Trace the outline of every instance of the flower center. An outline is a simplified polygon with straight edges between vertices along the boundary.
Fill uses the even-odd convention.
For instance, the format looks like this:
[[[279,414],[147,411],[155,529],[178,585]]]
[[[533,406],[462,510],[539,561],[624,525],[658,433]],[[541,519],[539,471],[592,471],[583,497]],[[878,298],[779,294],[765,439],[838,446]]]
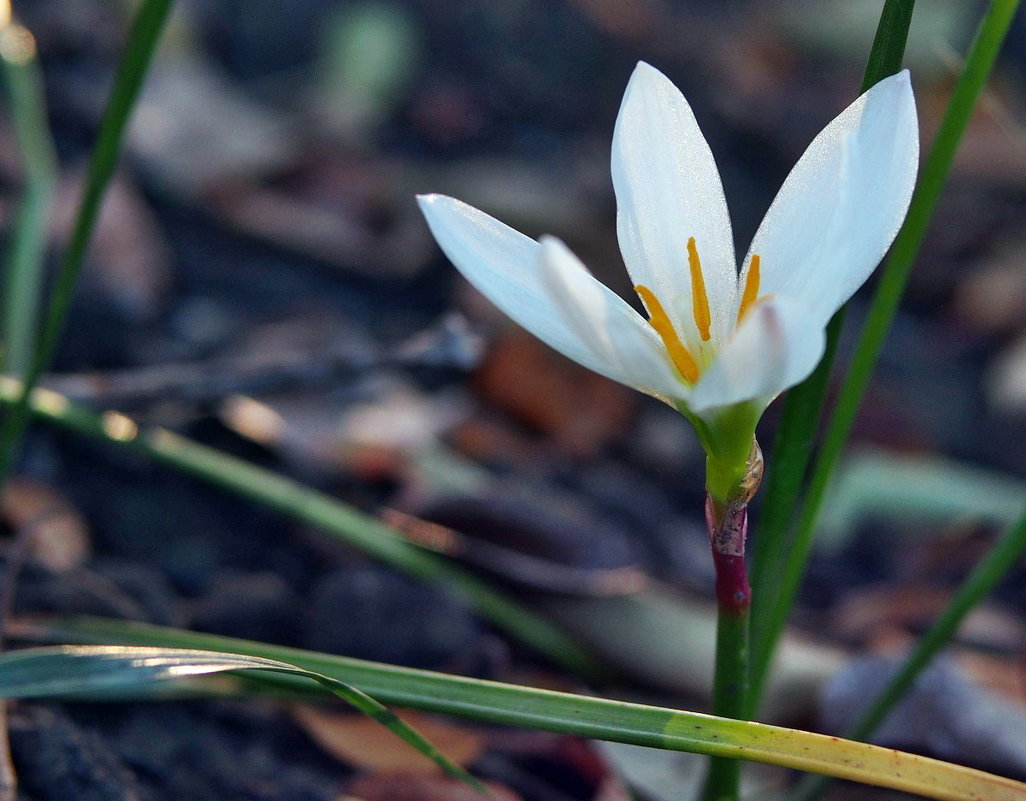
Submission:
[[[684,344],[661,303],[649,287],[638,285],[633,287],[643,302],[649,317],[649,322],[661,338],[674,365],[685,380],[692,384],[697,383],[701,370],[696,359]],[[687,243],[688,264],[691,278],[693,318],[700,337],[702,341],[709,341],[711,337],[711,312],[695,238],[691,236]]]
[[[684,379],[693,386],[698,380],[702,371],[698,361],[684,343],[663,306],[652,290],[644,285],[636,285],[634,289],[642,300],[649,318],[649,323],[661,338],[673,364]],[[687,244],[688,260],[691,279],[693,316],[697,330],[702,341],[709,341],[711,337],[711,312],[695,238],[690,236]],[[736,319],[736,325],[740,325],[743,319],[759,301],[760,277],[760,255],[752,254]]]

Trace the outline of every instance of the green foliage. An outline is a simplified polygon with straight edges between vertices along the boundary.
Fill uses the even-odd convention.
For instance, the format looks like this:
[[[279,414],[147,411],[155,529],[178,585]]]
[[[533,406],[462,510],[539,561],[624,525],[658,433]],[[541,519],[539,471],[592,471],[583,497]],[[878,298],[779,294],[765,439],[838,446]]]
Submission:
[[[559,664],[582,675],[595,677],[602,673],[593,658],[551,624],[449,560],[409,543],[391,528],[352,507],[297,482],[161,428],[138,431],[130,436],[112,430],[103,417],[52,391],[37,389],[31,396],[29,410],[39,418],[87,436],[140,452],[154,461],[309,524],[348,543],[376,559],[425,580],[435,582],[463,595],[482,615]],[[0,387],[0,405],[17,405],[21,391],[19,383],[10,381]]]
[[[70,307],[76,283],[98,219],[101,204],[117,164],[125,132],[173,0],[144,0],[136,16],[125,53],[119,67],[110,99],[89,164],[84,192],[74,223],[69,244],[64,255],[40,336],[23,375],[24,387],[18,402],[8,412],[0,426],[0,486],[5,482],[11,471],[29,418],[28,399],[31,390],[52,359]],[[37,113],[33,103],[24,103],[12,109],[25,115]],[[26,118],[18,127],[27,127],[33,122]],[[44,220],[37,220],[37,225],[44,226]]]
[[[479,781],[444,756],[419,733],[379,703],[355,687],[333,678],[283,662],[251,655],[164,647],[136,647],[100,645],[30,649],[0,655],[0,694],[5,698],[48,698],[115,689],[135,688],[151,683],[230,671],[269,671],[310,680],[322,686],[397,735],[401,739],[432,760],[447,773],[486,795],[488,791]]]
[[[4,340],[3,373],[22,378],[29,369],[34,353],[37,321],[44,270],[44,256],[50,207],[57,178],[57,158],[47,120],[42,77],[31,33],[14,22],[0,32],[0,71],[3,75],[19,150],[23,159],[25,178],[22,200],[7,262],[7,275],[4,288],[3,321]]]
[[[767,545],[776,561],[785,556],[787,561],[764,574],[764,582],[774,575],[776,586],[759,611],[753,646],[751,709],[757,709],[759,696],[771,666],[774,649],[796,595],[807,562],[820,505],[847,440],[885,338],[898,307],[911,270],[949,172],[956,151],[983,86],[989,76],[1019,4],[1017,0],[994,0],[984,17],[920,175],[905,222],[894,243],[880,278],[868,315],[815,464],[793,538],[782,536],[777,543]],[[791,517],[770,524],[777,533],[790,526]],[[811,432],[794,432],[800,439],[811,441]]]
[[[258,657],[355,686],[378,702],[455,715],[492,723],[533,728],[617,742],[775,764],[902,790],[933,798],[957,801],[986,798],[990,801],[1021,801],[1026,785],[979,771],[911,754],[802,731],[672,709],[436,673],[224,637],[120,621],[81,618],[59,621],[21,630],[19,634],[52,641],[113,643],[128,646],[197,649]],[[16,654],[0,655],[0,695],[16,684],[5,676]],[[74,659],[74,649],[65,648],[65,657],[51,650],[44,651],[48,672],[54,672],[53,659]],[[150,683],[152,677],[143,674],[139,683]],[[32,661],[31,652],[21,659]],[[102,677],[95,680],[104,689]],[[130,671],[123,680],[131,682]],[[32,696],[45,694],[37,689]]]
[[[765,506],[759,520],[751,558],[752,566],[751,652],[748,715],[756,716],[778,638],[793,602],[794,591],[780,581],[780,576],[803,569],[809,551],[801,552],[800,539],[791,537],[795,513],[799,505],[808,466],[825,407],[827,390],[844,318],[844,307],[835,314],[827,329],[827,344],[823,359],[807,380],[787,393],[772,453],[773,462],[765,488]],[[861,86],[863,93],[881,80],[900,71],[916,0],[887,0],[882,11]]]

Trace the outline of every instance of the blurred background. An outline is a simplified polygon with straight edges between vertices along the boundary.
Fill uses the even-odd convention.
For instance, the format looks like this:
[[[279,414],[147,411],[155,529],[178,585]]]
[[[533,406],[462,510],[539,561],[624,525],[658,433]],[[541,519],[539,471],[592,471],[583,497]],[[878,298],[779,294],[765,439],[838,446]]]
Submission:
[[[369,0],[180,0],[148,80],[48,386],[91,406],[176,430],[317,487],[388,521],[416,540],[430,521],[450,528],[447,548],[484,575],[557,620],[610,664],[623,691],[700,707],[710,671],[712,573],[701,515],[704,458],[688,424],[671,409],[571,365],[515,327],[463,282],[432,241],[413,200],[420,191],[453,194],[533,236],[549,232],[566,240],[598,277],[633,301],[616,240],[608,150],[621,94],[638,59],[666,72],[689,99],[719,164],[741,253],[784,177],[813,136],[856,96],[882,3],[877,0],[719,2],[715,0]],[[1021,14],[963,145],[823,516],[822,542],[794,618],[797,637],[770,713],[789,723],[838,729],[896,653],[926,626],[1026,496],[1026,21]],[[40,542],[18,592],[18,610],[106,614],[454,672],[567,686],[571,679],[481,621],[459,597],[388,570],[304,527],[107,446],[38,426],[0,510],[12,531],[46,509],[60,525]],[[214,709],[175,705],[96,712],[56,709],[66,730],[95,732],[144,797],[197,798],[259,775],[270,798],[331,798],[348,772],[315,748],[317,725],[239,726],[276,713],[225,704]],[[52,253],[60,253],[135,3],[104,0],[19,0],[13,11],[35,36],[63,175],[53,216]],[[1021,568],[977,616],[959,648],[962,671],[941,672],[921,714],[887,742],[1024,776],[1026,755],[962,733],[952,721],[973,692],[993,703],[995,739],[1014,743],[1022,725],[1022,682],[1024,572]],[[482,748],[485,775],[529,799],[592,798],[639,756],[571,753],[550,735],[493,735]],[[985,3],[933,0],[915,11],[908,49],[925,148],[935,129]],[[0,118],[0,225],[9,232],[23,174],[7,116]],[[12,723],[16,755],[31,762],[30,734],[61,729],[35,711]],[[839,363],[843,365],[866,307],[867,290],[853,300]],[[196,761],[192,786],[165,767],[169,753]],[[770,469],[775,413],[771,408],[759,431]],[[151,726],[164,752],[139,746]]]

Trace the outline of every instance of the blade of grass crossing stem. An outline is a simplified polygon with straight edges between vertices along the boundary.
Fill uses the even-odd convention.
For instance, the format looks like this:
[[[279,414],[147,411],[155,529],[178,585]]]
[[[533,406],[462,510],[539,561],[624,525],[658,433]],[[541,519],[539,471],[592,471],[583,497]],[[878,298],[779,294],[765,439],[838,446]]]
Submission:
[[[119,65],[111,95],[88,166],[85,188],[73,226],[69,243],[61,262],[52,297],[33,356],[24,377],[24,393],[17,403],[9,409],[0,428],[0,487],[5,482],[12,468],[29,418],[28,397],[33,386],[52,359],[70,306],[76,282],[97,221],[102,201],[114,172],[119,156],[124,134],[173,0],[144,0],[135,18],[124,55]]]
[[[725,756],[812,771],[951,801],[1021,801],[1026,795],[1026,784],[933,759],[803,731],[673,709],[487,681],[382,664],[225,637],[120,621],[93,619],[62,619],[51,623],[15,624],[12,632],[22,638],[129,645],[189,648],[256,656],[287,663],[352,685],[383,703],[460,716],[491,723],[524,727],[662,749]],[[0,677],[6,657],[0,656]]]
[[[48,389],[36,388],[30,398],[30,411],[42,420],[109,443],[140,452],[155,462],[314,526],[385,563],[414,576],[439,585],[464,596],[481,615],[562,666],[586,678],[601,678],[605,672],[587,652],[548,622],[448,560],[412,544],[384,524],[350,506],[292,480],[160,428],[142,430],[126,416],[109,412],[101,416]],[[11,379],[0,380],[0,404],[16,404],[21,393],[21,383]]]
[[[902,666],[844,735],[847,739],[866,740],[874,732],[935,656],[948,644],[972,609],[991,592],[1012,567],[1016,565],[1026,551],[1026,510],[1021,517],[998,541],[976,566],[962,584],[939,618],[914,647]],[[807,776],[796,789],[792,801],[814,801],[829,783],[819,776]]]
[[[752,662],[758,664],[771,658],[776,639],[769,636],[769,623],[778,605],[779,577],[785,568],[794,518],[823,411],[831,373],[844,318],[844,308],[837,312],[827,328],[827,346],[822,360],[810,377],[786,395],[763,496],[763,507],[752,543],[751,566],[752,605],[750,614]],[[887,0],[882,12],[864,74],[861,91],[866,91],[881,80],[900,71],[916,0]],[[762,684],[756,681],[749,689],[748,714],[753,717],[757,713]]]
[[[488,792],[482,783],[447,758],[426,738],[377,701],[359,689],[337,679],[284,662],[250,655],[178,648],[109,646],[64,646],[11,652],[0,657],[0,698],[52,698],[94,688],[103,690],[141,687],[178,678],[244,670],[275,673],[301,677],[315,682],[380,724],[435,763],[445,772],[486,796]]]
[[[770,666],[772,654],[798,590],[811,547],[812,535],[824,494],[851,430],[864,393],[903,293],[912,267],[952,164],[957,148],[981,91],[992,69],[1019,4],[1018,0],[993,0],[978,30],[921,173],[905,222],[894,243],[874,296],[835,409],[826,431],[823,446],[816,461],[794,539],[787,551],[787,562],[778,575],[779,593],[772,613],[763,618],[759,651],[754,654],[752,677],[754,699],[764,685]]]
[[[47,120],[42,77],[32,33],[9,17],[0,28],[0,68],[2,72],[17,143],[24,167],[25,178],[20,207],[6,266],[3,309],[4,348],[1,372],[23,378],[29,369],[36,344],[37,317],[43,280],[45,247],[51,203],[57,176],[57,159]]]

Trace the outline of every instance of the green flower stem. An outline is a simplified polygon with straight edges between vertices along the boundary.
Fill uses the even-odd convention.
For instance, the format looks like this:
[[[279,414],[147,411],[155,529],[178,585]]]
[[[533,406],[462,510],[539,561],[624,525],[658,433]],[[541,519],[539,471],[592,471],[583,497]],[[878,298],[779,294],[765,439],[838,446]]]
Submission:
[[[705,513],[716,577],[717,619],[716,654],[712,705],[713,714],[724,718],[744,719],[748,697],[750,588],[745,561],[748,520],[748,504],[761,482],[763,465],[761,452],[754,438],[749,445],[749,455],[739,476],[732,481],[733,493],[724,503],[711,494],[707,495]],[[739,797],[741,765],[735,760],[712,757],[701,797],[705,801],[734,801]]]
[[[606,674],[593,657],[553,625],[449,561],[408,542],[389,527],[347,505],[285,477],[263,469],[160,428],[139,430],[129,418],[113,412],[99,415],[50,390],[38,388],[30,396],[30,410],[42,420],[110,444],[138,452],[156,462],[311,525],[381,561],[414,576],[443,586],[465,597],[481,615],[561,665],[583,677],[600,678]],[[0,405],[17,404],[22,385],[14,379],[0,380]]]
[[[25,182],[12,243],[8,256],[3,308],[4,353],[1,372],[23,378],[29,367],[35,346],[37,320],[44,270],[44,256],[50,208],[57,177],[57,157],[47,122],[42,77],[31,32],[13,21],[0,31],[0,64],[19,151],[24,164]]]
[[[85,190],[73,227],[69,244],[62,260],[48,312],[30,363],[24,374],[24,389],[17,403],[9,409],[0,428],[0,487],[5,482],[12,468],[30,416],[28,395],[52,359],[72,300],[74,290],[98,217],[102,201],[117,164],[124,134],[173,0],[144,0],[136,16],[125,53],[119,66],[111,96],[88,167]]]
[[[724,409],[708,420],[693,414],[682,404],[676,407],[693,425],[706,454],[706,491],[716,504],[724,508],[743,491],[740,485],[747,475],[755,437],[755,431],[762,409],[755,403],[740,403]]]
[[[774,648],[801,583],[811,546],[814,528],[825,492],[848,437],[892,320],[896,312],[909,275],[949,172],[958,146],[981,91],[992,69],[1019,4],[1018,0],[993,0],[978,30],[921,173],[904,225],[896,237],[873,300],[814,468],[794,539],[786,550],[788,560],[777,576],[778,588],[773,610],[759,618],[758,641],[753,651],[751,696],[758,699],[769,673]]]
[[[864,740],[869,738],[936,655],[950,642],[971,610],[995,588],[1011,567],[1017,564],[1026,551],[1026,510],[980,561],[960,587],[939,618],[920,640],[899,670],[844,735],[847,739]],[[809,775],[798,785],[793,801],[814,801],[826,787],[827,781],[817,776]]]
[[[744,720],[748,681],[748,651],[750,590],[743,556],[722,555],[713,548],[713,556],[717,574],[716,585],[718,605],[715,674],[713,687],[712,710],[714,715]],[[737,760],[711,757],[702,795],[703,801],[732,801],[739,796],[742,763]]]
[[[723,411],[716,419],[707,422],[682,410],[695,426],[706,452],[706,520],[716,577],[717,625],[714,683],[712,695],[712,712],[724,718],[743,719],[748,686],[749,613],[751,594],[745,562],[745,544],[747,533],[747,504],[761,479],[761,454],[753,435],[759,413],[751,404],[739,404]],[[712,755],[701,795],[702,801],[736,801],[740,790],[741,763],[735,759]],[[757,475],[753,473],[753,462],[758,464]]]

